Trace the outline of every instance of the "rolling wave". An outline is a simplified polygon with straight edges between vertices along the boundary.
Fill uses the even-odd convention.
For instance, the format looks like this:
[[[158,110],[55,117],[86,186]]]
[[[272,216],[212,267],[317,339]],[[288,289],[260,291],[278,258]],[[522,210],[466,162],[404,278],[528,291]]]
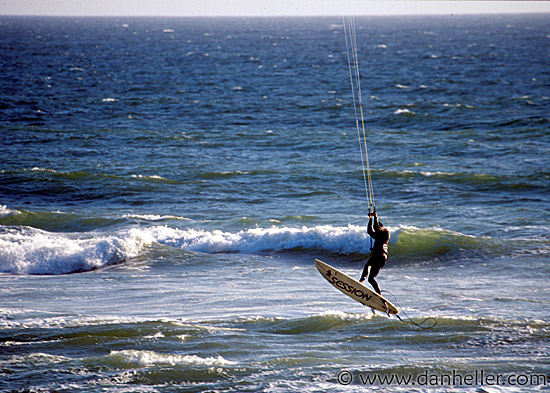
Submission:
[[[112,235],[87,234],[83,237],[73,234],[55,233],[27,227],[0,227],[0,272],[15,274],[63,274],[88,271],[118,263],[127,259],[137,256],[144,246],[155,241],[147,233],[136,229],[124,230]]]
[[[94,230],[126,222],[121,218],[108,218],[93,216],[85,216],[73,213],[55,212],[38,212],[23,210],[13,210],[9,209],[5,206],[0,205],[0,225],[11,226],[27,226],[48,231],[61,232],[74,232]]]
[[[257,228],[243,230],[235,233],[218,230],[188,229],[176,229],[165,227],[151,228],[150,233],[159,243],[188,250],[205,253],[243,253],[250,254],[280,252],[309,252],[319,254],[367,256],[370,252],[371,242],[365,226],[350,225],[346,226],[323,225],[319,226],[295,228],[285,227]],[[389,249],[391,257],[399,259],[429,260],[447,255],[453,255],[461,253],[484,254],[488,252],[499,255],[510,250],[509,245],[499,240],[488,237],[477,237],[438,228],[421,228],[402,226],[398,228],[389,228],[391,235]]]
[[[369,256],[371,243],[365,227],[356,225],[340,226],[325,225],[319,226],[253,228],[236,232],[195,228],[174,228],[163,225],[154,220],[143,225],[105,231],[73,232],[53,232],[26,226],[0,226],[0,272],[14,274],[63,274],[88,271],[116,264],[137,257],[149,246],[153,244],[195,252],[211,254],[222,253],[261,254],[284,253],[304,253],[310,255],[353,256],[363,258]],[[524,249],[526,244],[539,254],[550,252],[549,239],[519,239],[520,245],[488,237],[477,237],[438,228],[423,229],[403,226],[398,228],[389,228],[392,235],[389,248],[391,263],[427,261],[435,261],[464,256],[472,257],[513,255],[516,248]],[[4,219],[9,215],[4,207]]]
[[[38,320],[27,320],[23,323],[12,322],[10,327],[18,330],[8,337],[0,335],[4,343],[8,340],[12,346],[29,341],[36,342],[55,339],[64,343],[65,347],[82,344],[81,338],[89,338],[93,336],[97,342],[116,342],[122,337],[137,337],[148,341],[163,340],[179,342],[201,338],[207,333],[223,335],[229,333],[237,335],[249,332],[296,335],[341,330],[347,330],[357,327],[361,330],[370,327],[377,330],[401,328],[408,331],[411,327],[383,314],[361,313],[354,313],[332,310],[322,312],[292,317],[272,317],[262,316],[232,317],[213,320],[184,321],[177,319],[152,320],[137,318],[110,317],[106,318],[48,318]],[[445,334],[458,333],[457,340],[468,340],[475,344],[482,345],[480,334],[489,333],[488,339],[518,340],[527,342],[531,339],[540,340],[548,339],[550,332],[550,322],[537,320],[492,317],[440,315],[430,313],[414,316],[415,321],[430,317],[437,319],[435,330]],[[115,357],[118,361],[143,365],[154,364],[232,364],[223,358],[182,355],[169,357],[149,351],[117,350],[110,352],[109,356]],[[428,334],[418,338],[424,341],[438,341],[441,337]],[[56,330],[58,334],[52,335],[48,330]],[[1,309],[5,314],[10,309]]]
[[[373,171],[377,177],[387,180],[399,180],[408,179],[418,181],[439,181],[457,185],[467,186],[482,190],[487,190],[504,191],[522,189],[547,191],[549,174],[545,172],[521,173],[514,173],[513,175],[499,174],[492,174],[473,172],[465,172],[421,171],[405,169],[400,171],[384,170],[379,170]]]
[[[0,205],[0,225],[11,226],[26,226],[53,232],[83,232],[103,229],[121,224],[131,224],[153,222],[180,221],[186,221],[190,220],[189,218],[173,215],[145,214],[127,213],[116,216],[107,217],[94,215],[92,216],[69,212],[63,212],[59,211],[53,212],[40,212],[24,210],[15,210],[7,208],[6,206]]]

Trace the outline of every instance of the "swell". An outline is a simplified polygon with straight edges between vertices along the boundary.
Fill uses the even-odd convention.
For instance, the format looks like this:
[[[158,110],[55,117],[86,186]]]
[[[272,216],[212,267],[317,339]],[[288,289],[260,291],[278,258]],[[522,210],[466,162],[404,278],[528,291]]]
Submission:
[[[370,252],[370,239],[366,227],[354,225],[342,226],[323,225],[316,226],[255,228],[233,232],[190,228],[186,229],[177,229],[165,227],[154,227],[149,230],[158,243],[193,251],[205,253],[243,253],[250,254],[300,252],[319,255],[336,255],[366,257]],[[548,252],[549,245],[546,239],[517,239],[512,241],[480,236],[473,236],[439,228],[421,228],[403,226],[396,228],[390,228],[391,236],[389,247],[390,255],[399,260],[431,260],[454,255],[478,256],[483,255],[500,256],[507,255],[518,248],[535,249],[539,252]]]
[[[112,216],[91,215],[72,212],[67,212],[57,211],[53,212],[45,211],[33,211],[22,209],[17,210],[8,208],[0,204],[0,225],[9,226],[25,226],[52,232],[83,232],[101,230],[111,227],[141,223],[188,220],[190,219],[180,216],[139,213],[129,213]]]
[[[10,170],[1,172],[7,179],[2,181],[6,184],[16,183],[19,181],[31,182],[36,181],[55,180],[55,179],[68,181],[79,182],[89,181],[104,182],[132,179],[139,180],[144,182],[159,183],[177,184],[178,182],[155,175],[150,175],[134,174],[127,177],[119,174],[110,174],[98,172],[82,171],[62,171],[51,169],[38,167],[34,167],[30,169]]]
[[[216,229],[190,228],[175,228],[155,223],[164,220],[162,216],[144,216],[145,221],[130,215],[128,225],[101,230],[97,229],[85,232],[53,232],[26,226],[0,226],[0,272],[15,274],[63,274],[93,270],[125,261],[140,255],[151,245],[156,244],[166,247],[201,253],[283,254],[288,253],[305,256],[351,256],[362,258],[369,256],[371,243],[366,227],[353,225],[343,226],[330,225],[293,227],[275,226],[264,228],[259,227],[233,232]],[[514,256],[529,253],[544,255],[550,254],[550,240],[546,238],[505,240],[480,236],[473,236],[438,228],[399,227],[390,229],[391,235],[389,250],[393,263],[410,262],[442,261],[464,257],[482,259],[488,257]],[[165,220],[174,220],[173,216]],[[138,225],[129,223],[137,221]]]
[[[154,174],[136,174],[129,171],[113,174],[91,171],[66,171],[37,167],[28,169],[6,170],[1,172],[0,180],[3,196],[7,199],[34,201],[44,202],[45,200],[62,201],[71,203],[78,202],[92,203],[102,200],[118,200],[127,198],[139,201],[143,199],[142,195],[179,185],[179,181],[170,179]]]
[[[546,172],[529,173],[509,175],[501,174],[492,174],[473,172],[459,172],[403,170],[399,171],[383,170],[373,171],[376,177],[387,181],[396,180],[425,181],[444,182],[461,186],[468,186],[479,191],[514,191],[519,190],[548,191],[550,186],[549,185],[550,173]]]
[[[12,210],[0,205],[0,225],[9,226],[26,226],[56,232],[74,232],[94,230],[111,226],[123,223],[125,220],[118,218],[110,218],[94,216],[87,216],[74,213],[54,212],[39,212],[24,210]]]
[[[105,344],[105,348],[121,348],[120,344],[132,340],[139,340],[146,344],[160,341],[175,342],[191,342],[210,336],[248,336],[252,333],[257,334],[275,334],[291,335],[324,334],[339,331],[375,331],[382,335],[385,330],[393,332],[417,330],[413,326],[405,324],[394,318],[389,318],[382,314],[356,313],[329,310],[323,312],[293,317],[268,317],[262,316],[230,317],[218,320],[190,321],[175,319],[152,320],[133,318],[114,317],[107,319],[59,317],[44,318],[34,321],[4,323],[0,324],[0,346],[16,349],[25,345],[40,345],[44,343],[64,343],[64,348]],[[419,342],[427,342],[436,343],[447,339],[442,335],[457,333],[462,335],[461,340],[467,340],[470,344],[489,345],[489,341],[483,341],[483,337],[494,342],[499,338],[506,342],[514,341],[525,342],[532,340],[547,340],[550,336],[550,323],[542,320],[503,318],[488,316],[455,316],[430,313],[412,317],[415,322],[430,317],[437,320],[437,325],[430,330],[419,330],[418,337],[409,339]]]

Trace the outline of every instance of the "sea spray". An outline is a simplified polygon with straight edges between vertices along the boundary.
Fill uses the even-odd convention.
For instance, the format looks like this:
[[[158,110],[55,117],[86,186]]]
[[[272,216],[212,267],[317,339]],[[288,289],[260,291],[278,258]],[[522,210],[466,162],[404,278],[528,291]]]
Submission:
[[[27,227],[1,227],[0,232],[0,271],[4,273],[21,274],[60,274],[87,271],[117,263],[136,256],[145,245],[152,243],[154,239],[145,232],[135,229],[124,230],[114,234],[109,235],[93,233],[79,234],[54,233]]]

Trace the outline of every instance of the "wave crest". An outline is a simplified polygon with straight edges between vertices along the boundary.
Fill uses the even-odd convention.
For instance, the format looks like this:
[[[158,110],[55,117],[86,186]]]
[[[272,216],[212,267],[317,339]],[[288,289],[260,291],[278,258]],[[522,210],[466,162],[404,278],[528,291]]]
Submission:
[[[305,250],[319,250],[346,255],[356,253],[368,253],[370,249],[370,241],[365,227],[350,225],[346,227],[336,227],[328,225],[324,226],[293,228],[285,227],[255,228],[241,231],[234,233],[217,230],[188,229],[184,230],[161,227],[153,228],[152,233],[159,243],[198,252],[209,253],[253,253]]]
[[[91,236],[87,238],[79,238],[74,235],[53,233],[29,227],[5,227],[0,229],[0,272],[16,274],[62,274],[87,271],[110,265],[138,255],[139,251],[147,244],[155,240],[139,229],[132,229],[108,236]]]
[[[220,356],[203,358],[196,355],[186,355],[164,354],[151,351],[133,350],[124,350],[120,351],[112,351],[109,357],[118,364],[135,365],[143,366],[162,365],[178,366],[194,365],[221,366],[232,365],[236,363],[227,360]]]
[[[245,253],[250,254],[272,252],[302,251],[326,254],[349,255],[357,254],[365,256],[369,254],[371,243],[366,227],[357,225],[339,226],[320,226],[295,228],[283,227],[259,228],[244,230],[234,233],[219,230],[187,229],[176,229],[165,227],[152,228],[151,234],[159,243],[192,251],[207,253]],[[391,233],[390,244],[390,256],[399,258],[428,259],[461,252],[481,253],[489,251],[499,254],[505,249],[503,243],[488,237],[477,237],[437,228],[422,229],[403,226],[398,228],[389,228]]]
[[[211,254],[224,253],[260,254],[267,253],[304,253],[321,257],[325,255],[367,257],[370,252],[371,241],[366,227],[357,225],[339,226],[324,225],[318,226],[253,228],[236,232],[191,228],[174,228],[166,226],[154,225],[120,229],[106,235],[97,231],[57,233],[24,226],[0,226],[0,272],[15,274],[62,274],[87,271],[111,265],[138,256],[147,245],[157,244],[189,251]],[[521,250],[520,255],[530,252],[547,254],[550,250],[548,239],[515,239],[515,241],[473,236],[438,228],[421,229],[414,227],[401,226],[397,228],[389,228],[391,235],[389,252],[392,263],[440,260],[448,256],[459,257],[513,256],[516,250]]]

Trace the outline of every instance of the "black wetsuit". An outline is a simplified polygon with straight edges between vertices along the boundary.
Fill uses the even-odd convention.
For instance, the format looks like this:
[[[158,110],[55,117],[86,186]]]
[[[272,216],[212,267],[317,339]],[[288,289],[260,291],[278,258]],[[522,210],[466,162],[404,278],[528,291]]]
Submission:
[[[374,227],[372,217],[371,217],[368,225],[367,232],[375,241],[371,256],[365,265],[363,271],[360,281],[363,281],[368,273],[368,281],[373,287],[378,294],[381,294],[380,288],[375,280],[375,278],[378,274],[380,270],[385,264],[388,257],[388,243],[390,238],[390,234],[388,230],[384,228],[379,228],[377,216],[374,219]],[[369,272],[369,265],[370,267],[370,275]]]

